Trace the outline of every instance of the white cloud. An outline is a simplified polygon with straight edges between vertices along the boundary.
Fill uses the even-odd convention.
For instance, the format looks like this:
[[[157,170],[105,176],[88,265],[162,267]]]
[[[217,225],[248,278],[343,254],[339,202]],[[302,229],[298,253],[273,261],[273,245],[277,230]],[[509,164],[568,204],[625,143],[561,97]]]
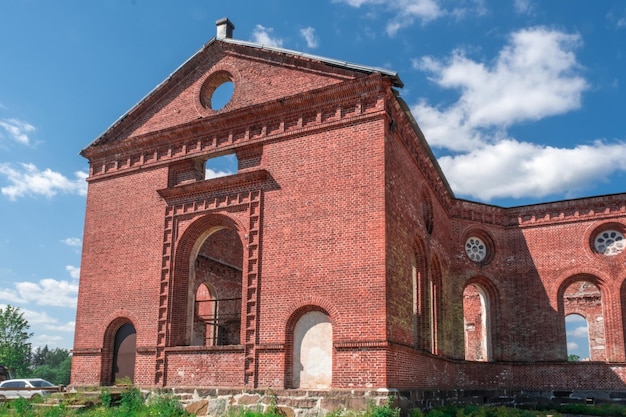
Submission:
[[[9,136],[13,140],[26,145],[30,144],[29,134],[35,131],[35,127],[28,123],[20,120],[11,118],[12,119],[4,119],[0,120],[0,126]],[[0,132],[0,139],[4,137]]]
[[[73,279],[79,279],[80,275],[80,267],[76,267],[71,265],[68,265],[64,268],[66,268],[66,271],[68,271],[70,275]]]
[[[579,345],[577,343],[573,342],[568,342],[567,345],[567,350],[570,351],[577,351],[579,349]]]
[[[580,44],[580,37],[540,27],[518,31],[511,35],[509,43],[501,51],[492,66],[466,57],[463,51],[457,50],[447,60],[438,60],[432,57],[423,57],[414,61],[414,67],[432,74],[430,79],[441,87],[460,91],[461,95],[457,102],[447,108],[432,107],[423,99],[413,109],[416,117],[432,146],[442,146],[454,150],[470,150],[482,128],[505,128],[515,123],[531,120],[538,120],[545,117],[563,113],[580,107],[582,94],[588,87],[588,83],[578,74],[579,66],[572,50]],[[450,131],[464,134],[458,136],[440,136]],[[445,130],[441,130],[442,125],[448,126]]]
[[[588,330],[587,326],[579,326],[581,327],[577,327],[574,329],[566,332],[568,336],[577,337],[588,337]]]
[[[63,324],[51,324],[44,326],[45,331],[46,330],[52,331],[67,332],[73,332],[75,329],[75,321],[71,321]]]
[[[458,193],[488,201],[495,198],[540,197],[583,190],[619,171],[626,171],[626,143],[598,141],[570,148],[545,146],[517,140],[508,134],[508,127],[521,122],[534,121],[578,109],[581,105],[582,94],[590,87],[581,74],[582,70],[573,51],[581,44],[580,36],[539,27],[515,31],[493,61],[481,62],[471,59],[461,50],[454,51],[446,60],[428,56],[413,60],[414,68],[429,73],[431,80],[441,87],[459,91],[458,99],[448,106],[432,105],[422,98],[412,107],[412,111],[431,146],[448,150],[449,155],[441,157],[439,161],[453,190]]]
[[[273,28],[267,28],[259,24],[257,24],[252,34],[253,38],[253,42],[264,45],[275,47],[282,47],[283,43],[283,39],[273,36]]]
[[[217,171],[209,168],[206,168],[205,173],[205,179],[211,179],[226,176],[231,175],[234,173],[227,171],[220,171],[222,170]]]
[[[20,308],[20,311],[24,313],[24,318],[28,321],[30,326],[52,326],[58,324],[58,320],[48,315],[48,313],[40,311],[36,311],[28,309]]]
[[[59,336],[54,336],[42,334],[35,334],[31,339],[31,347],[33,350],[39,348],[43,348],[44,346],[48,346],[48,348],[63,347],[67,345],[66,338]]]
[[[445,16],[451,16],[458,19],[467,17],[469,15],[483,15],[487,13],[487,9],[484,5],[484,0],[473,0],[465,3],[463,7],[458,7],[448,10],[441,7],[439,0],[333,0],[334,3],[342,3],[352,7],[358,8],[362,6],[380,6],[394,15],[387,22],[386,31],[389,36],[393,36],[401,29],[409,26],[418,21],[423,25],[429,22]]]
[[[312,27],[307,27],[299,30],[301,35],[306,41],[309,48],[315,48],[318,46],[319,42],[317,37],[315,34],[315,29]]]
[[[85,180],[87,177],[87,173],[80,171],[74,173],[75,179],[69,179],[57,172],[47,169],[42,171],[32,164],[20,164],[16,170],[11,164],[0,164],[0,174],[4,175],[11,185],[0,188],[0,192],[12,201],[20,197],[42,195],[48,197],[52,197],[59,193],[65,193],[82,195],[86,195],[87,185]]]
[[[41,280],[37,283],[33,282],[19,282],[15,283],[15,290],[7,289],[0,290],[0,300],[5,300],[11,303],[27,304],[32,303],[42,306],[51,306],[75,308],[77,302],[78,284],[73,282],[55,280],[50,278]]]
[[[73,247],[80,247],[82,246],[82,242],[80,238],[74,237],[69,237],[60,241],[63,243],[68,246]]]
[[[570,193],[583,190],[592,186],[594,182],[601,181],[617,171],[626,171],[626,143],[617,143],[609,144],[599,141],[589,145],[580,145],[573,148],[558,148],[507,139],[497,143],[483,146],[466,153],[454,156],[440,157],[439,162],[453,190],[487,201],[498,198],[544,197],[566,191]]]

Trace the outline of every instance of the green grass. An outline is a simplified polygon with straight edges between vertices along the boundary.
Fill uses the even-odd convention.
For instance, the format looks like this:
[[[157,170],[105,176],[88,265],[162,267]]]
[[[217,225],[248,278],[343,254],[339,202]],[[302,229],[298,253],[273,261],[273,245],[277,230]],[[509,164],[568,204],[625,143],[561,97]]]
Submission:
[[[191,415],[183,410],[177,398],[169,395],[156,395],[144,396],[139,389],[131,387],[114,396],[108,388],[101,390],[98,399],[82,397],[78,394],[66,397],[56,407],[43,407],[41,399],[32,401],[21,399],[0,403],[0,417],[186,417]],[[598,416],[626,417],[626,407],[608,404],[596,405],[571,404],[543,409],[526,409],[490,406],[439,407],[426,411],[412,409],[408,417],[544,417],[549,415],[560,417],[561,413]],[[386,404],[378,405],[370,403],[364,411],[359,411],[340,409],[329,412],[326,417],[400,417],[400,409],[393,406],[393,397]],[[277,406],[275,397],[266,407],[260,405],[256,408],[232,407],[227,409],[224,417],[285,417],[283,411]],[[88,405],[84,408],[78,409],[71,407],[77,404]]]
[[[130,388],[121,392],[119,400],[114,402],[110,391],[106,390],[101,391],[99,401],[95,404],[90,401],[81,401],[80,396],[70,397],[56,406],[40,406],[42,401],[18,399],[0,404],[0,417],[127,417],[179,417],[192,416],[185,412],[176,398],[169,396],[150,396],[147,400],[138,388]],[[78,409],[71,406],[85,403],[88,407]]]

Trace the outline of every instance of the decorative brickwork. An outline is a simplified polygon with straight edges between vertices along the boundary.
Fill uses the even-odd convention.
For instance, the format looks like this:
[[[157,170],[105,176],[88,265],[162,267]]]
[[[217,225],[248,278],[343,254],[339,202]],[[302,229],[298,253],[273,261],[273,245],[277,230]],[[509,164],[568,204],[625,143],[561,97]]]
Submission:
[[[109,384],[126,370],[143,387],[210,387],[217,391],[197,407],[214,406],[222,399],[218,391],[234,387],[239,402],[255,403],[268,398],[255,389],[312,388],[337,392],[401,389],[417,403],[416,392],[450,392],[460,397],[459,390],[585,390],[626,391],[626,253],[617,242],[626,230],[626,193],[513,208],[504,208],[456,199],[412,115],[395,89],[403,86],[395,73],[224,39],[214,39],[81,153],[91,162],[72,373],[73,385]],[[589,322],[591,362],[567,362],[565,316],[578,313]],[[132,324],[136,344],[133,369],[125,370],[114,354],[122,325]],[[212,158],[235,153],[239,172],[222,178],[205,179],[205,161]],[[293,409],[323,409],[346,402],[326,393],[299,398]],[[213,109],[210,102],[215,87],[233,81],[233,97],[223,108]],[[298,395],[283,394],[286,408]],[[323,361],[315,362],[316,348]],[[354,394],[349,401],[363,403]]]

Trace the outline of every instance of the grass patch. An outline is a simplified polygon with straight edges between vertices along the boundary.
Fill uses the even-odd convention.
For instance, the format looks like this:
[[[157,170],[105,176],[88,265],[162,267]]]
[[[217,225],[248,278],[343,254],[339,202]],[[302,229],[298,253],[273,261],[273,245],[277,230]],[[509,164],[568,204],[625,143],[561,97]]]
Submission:
[[[130,417],[181,417],[192,416],[185,411],[176,397],[161,395],[154,395],[146,398],[139,389],[131,387],[122,391],[117,401],[108,389],[101,390],[98,400],[83,398],[78,395],[69,396],[58,404],[43,404],[41,400],[30,401],[22,398],[0,403],[0,417]],[[83,408],[76,408],[76,406],[86,406]]]

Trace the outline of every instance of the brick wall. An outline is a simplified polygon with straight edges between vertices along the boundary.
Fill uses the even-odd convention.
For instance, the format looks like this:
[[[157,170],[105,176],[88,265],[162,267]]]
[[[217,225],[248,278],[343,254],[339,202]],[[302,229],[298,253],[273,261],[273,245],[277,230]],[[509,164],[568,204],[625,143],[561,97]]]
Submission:
[[[144,386],[201,386],[292,387],[294,378],[293,331],[300,317],[310,311],[320,311],[331,319],[333,343],[332,388],[547,388],[623,388],[625,253],[609,257],[596,253],[591,247],[597,231],[626,228],[626,197],[610,196],[507,209],[458,200],[453,195],[421,133],[408,114],[406,106],[393,92],[390,77],[351,70],[273,51],[217,42],[197,55],[85,151],[90,170],[72,376],[73,384],[110,384],[114,335],[121,325],[131,322],[137,333],[135,382]],[[194,298],[201,283],[215,287],[218,294],[241,299],[239,334],[225,345],[201,343]],[[567,364],[564,317],[576,311],[596,323],[589,327],[600,354],[591,358],[616,363]],[[235,85],[232,101],[217,113],[202,106],[199,98],[205,81],[227,70]],[[239,173],[207,181],[201,176],[205,159],[230,153],[238,155]],[[487,257],[478,263],[466,256],[465,241],[476,236],[487,244]],[[480,322],[480,337],[466,340],[465,324]],[[592,283],[589,291],[571,286],[582,282]],[[466,356],[467,349],[484,353]]]

